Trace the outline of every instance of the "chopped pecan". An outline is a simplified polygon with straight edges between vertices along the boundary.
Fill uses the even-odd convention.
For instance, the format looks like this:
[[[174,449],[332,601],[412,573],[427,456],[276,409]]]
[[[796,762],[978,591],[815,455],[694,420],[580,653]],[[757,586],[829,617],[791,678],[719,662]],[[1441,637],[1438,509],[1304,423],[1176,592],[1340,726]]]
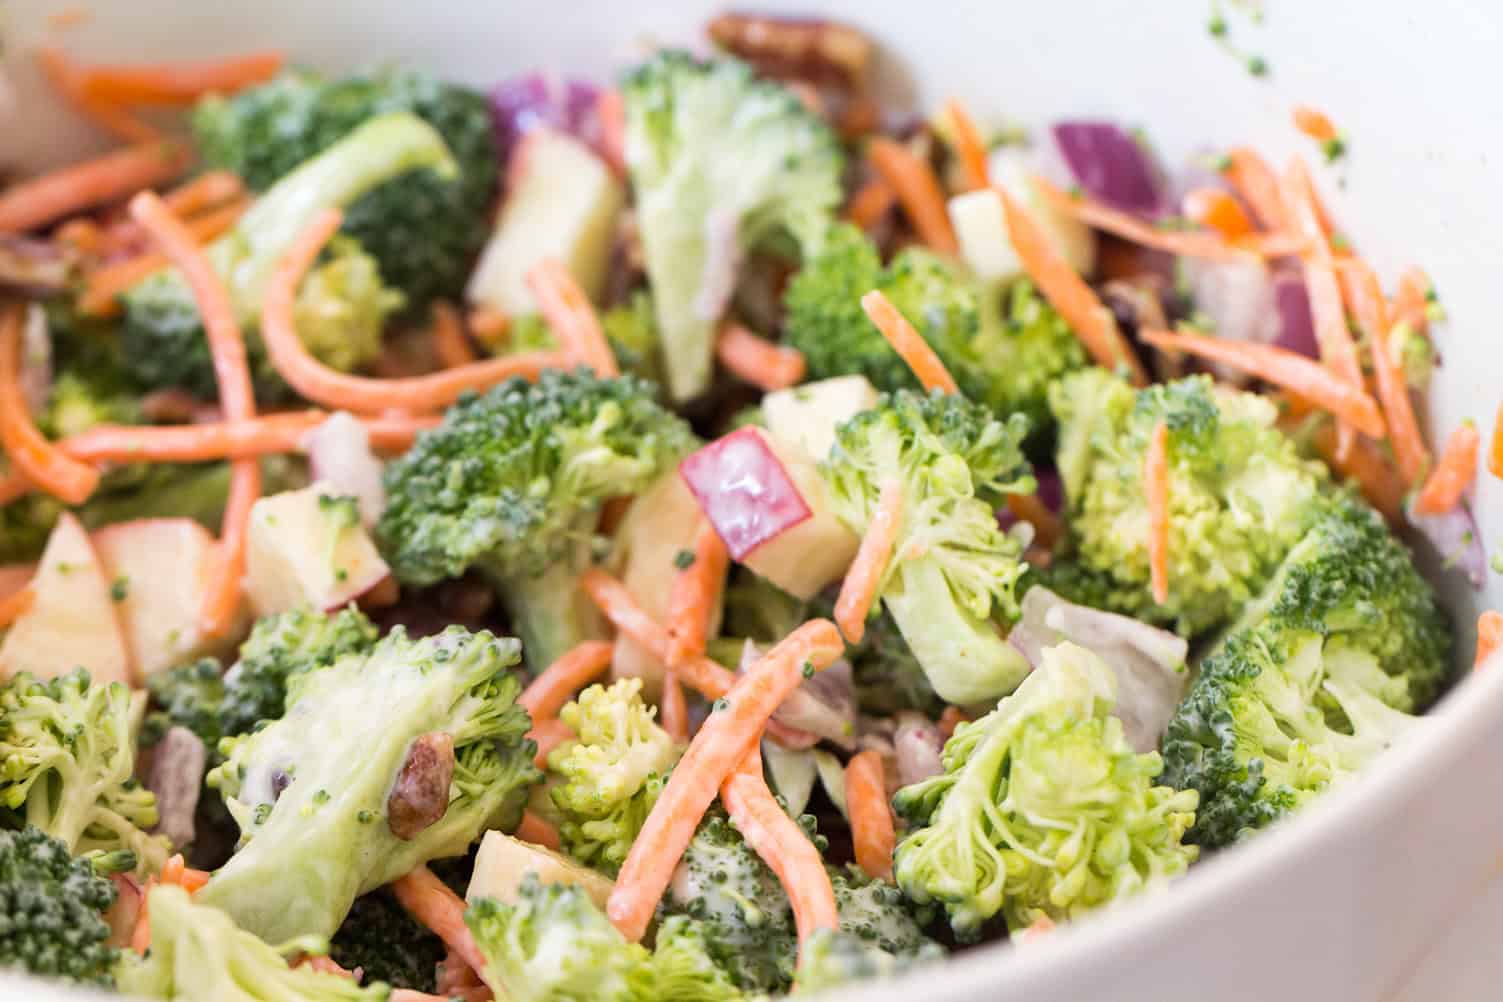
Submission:
[[[455,764],[453,736],[443,732],[431,732],[420,736],[413,741],[388,797],[387,816],[389,829],[399,839],[410,840],[440,819],[446,811]]]
[[[850,25],[824,19],[799,19],[740,13],[726,13],[712,20],[707,29],[711,40],[733,54],[748,61],[769,76],[856,89],[863,87],[872,59],[873,45],[866,35]]]
[[[73,278],[77,265],[76,255],[69,249],[55,242],[31,238],[6,236],[0,238],[0,288],[42,295],[54,294],[63,290]]]

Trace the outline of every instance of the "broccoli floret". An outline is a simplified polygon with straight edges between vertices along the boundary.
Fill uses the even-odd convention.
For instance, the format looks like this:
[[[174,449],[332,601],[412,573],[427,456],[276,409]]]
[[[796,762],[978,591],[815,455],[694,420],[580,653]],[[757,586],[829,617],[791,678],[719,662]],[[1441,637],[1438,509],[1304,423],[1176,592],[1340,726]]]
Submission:
[[[58,373],[51,384],[46,409],[37,422],[39,428],[51,438],[61,438],[82,433],[99,424],[133,424],[141,421],[139,396],[133,394],[117,396],[104,391],[84,374],[73,370],[65,370]]]
[[[1113,671],[1091,651],[1066,643],[1045,650],[1041,666],[988,716],[959,726],[943,750],[944,773],[898,790],[893,806],[914,828],[896,847],[894,873],[899,886],[917,902],[942,904],[958,937],[975,938],[984,922],[1001,912],[1010,929],[1025,928],[1041,916],[1062,920],[1101,907],[1156,881],[1182,872],[1197,855],[1195,847],[1180,844],[1184,832],[1194,820],[1196,793],[1152,785],[1163,766],[1158,753],[1134,754],[1112,712],[1117,687]]]
[[[384,479],[388,505],[376,529],[384,554],[403,583],[424,586],[477,568],[495,583],[509,609],[530,667],[537,671],[599,629],[597,614],[577,585],[577,576],[589,561],[599,507],[610,497],[639,493],[695,444],[689,426],[654,402],[652,385],[633,377],[599,379],[589,374],[548,371],[534,385],[515,379],[450,407],[440,428],[421,435],[413,448],[386,467]]]
[[[290,679],[285,716],[259,729],[223,743],[227,760],[210,774],[209,785],[220,789],[242,832],[242,847],[198,894],[203,903],[225,909],[248,929],[272,941],[299,935],[332,935],[357,896],[389,882],[431,859],[461,854],[485,828],[512,829],[519,822],[529,787],[541,777],[532,762],[536,746],[524,737],[531,721],[515,701],[520,683],[507,669],[517,661],[517,641],[452,627],[437,636],[414,640],[398,627],[365,655],[350,654]],[[387,804],[415,741],[427,736],[447,736],[453,757],[450,799],[441,816],[417,832],[395,833]]]
[[[660,384],[663,380],[663,370],[660,346],[660,337],[652,296],[647,291],[637,291],[625,302],[606,310],[601,317],[602,327],[615,357],[623,371]]]
[[[433,299],[460,295],[475,257],[490,232],[489,210],[496,191],[499,163],[493,120],[484,94],[410,70],[391,70],[330,81],[308,72],[288,73],[269,83],[228,98],[210,98],[200,102],[193,116],[194,132],[206,164],[235,171],[256,191],[265,191],[300,164],[331,147],[369,119],[400,112],[411,113],[433,127],[453,154],[458,173],[447,177],[420,171],[386,181],[350,201],[342,231],[372,255],[386,284],[402,292],[413,311],[423,311]]]
[[[556,748],[548,758],[548,771],[560,779],[550,790],[552,801],[561,813],[559,831],[564,848],[582,862],[613,875],[618,872],[681,751],[653,718],[655,711],[641,698],[641,678],[620,679],[608,687],[593,684],[562,709],[559,716],[579,738]]]
[[[626,122],[625,155],[635,198],[644,256],[661,333],[670,397],[680,402],[700,395],[710,384],[714,335],[731,277],[709,271],[734,267],[747,253],[781,237],[790,237],[806,254],[822,237],[831,214],[841,201],[842,152],[833,131],[783,86],[757,79],[749,65],[727,58],[701,62],[686,53],[668,51],[637,68],[623,83]]]
[[[22,671],[0,685],[0,822],[10,826],[30,824],[63,843],[71,853],[131,851],[143,871],[155,871],[167,858],[166,840],[146,833],[157,821],[156,797],[134,779],[135,753],[130,691],[121,682],[91,686],[88,672],[82,668],[46,682]]]
[[[744,997],[724,969],[715,961],[706,930],[699,924],[683,916],[670,916],[658,926],[655,936],[654,951],[646,972],[638,974],[636,996],[644,1002],[733,1002]]]
[[[1276,408],[1264,396],[1216,388],[1207,376],[1194,376],[1137,391],[1104,370],[1091,368],[1069,376],[1051,389],[1051,404],[1060,423],[1057,459],[1070,509],[1071,553],[1084,570],[1061,582],[1065,594],[1194,636],[1230,620],[1259,590],[1314,517],[1327,482],[1323,466],[1300,458],[1294,443],[1274,427]],[[1159,605],[1151,595],[1148,557],[1149,519],[1143,473],[1146,450],[1156,424],[1162,420],[1169,429],[1169,601]]]
[[[110,931],[103,914],[116,899],[115,885],[86,859],[71,858],[66,844],[29,825],[18,831],[0,830],[0,956],[0,970],[16,969],[36,975],[104,986],[112,985],[117,951],[107,944]]]
[[[300,954],[318,956],[327,952],[327,941],[307,935],[274,947],[237,926],[227,913],[198,901],[177,885],[164,885],[151,888],[146,901],[152,947],[144,957],[126,954],[115,971],[120,992],[145,998],[201,1002],[232,997],[240,1002],[383,1002],[391,992],[386,984],[375,982],[363,986],[340,974],[318,970],[304,963],[292,968],[285,957]]]
[[[877,507],[884,482],[899,482],[903,496],[901,527],[878,595],[937,693],[946,700],[961,704],[993,699],[1014,689],[1030,669],[1020,653],[1003,639],[991,618],[995,613],[1015,619],[1018,611],[1013,587],[1023,572],[1023,535],[1003,532],[994,515],[1008,492],[1030,493],[1035,485],[1020,448],[1027,422],[1020,414],[1003,421],[985,407],[959,396],[898,391],[840,426],[828,460],[821,467],[838,516],[858,534],[864,534]]]
[[[943,958],[945,949],[924,934],[914,916],[912,903],[896,888],[882,880],[869,878],[858,868],[851,866],[830,872],[840,917],[839,930],[817,929],[800,949],[794,991],[808,994],[851,982],[892,976],[913,965]]]
[[[935,717],[944,709],[944,703],[934,690],[922,665],[909,647],[891,614],[885,609],[868,619],[862,641],[847,648],[846,659],[851,663],[858,706],[863,713],[887,717],[904,710],[915,710]]]
[[[379,889],[356,899],[346,919],[330,941],[329,957],[348,971],[361,970],[364,982],[381,981],[396,987],[431,993],[436,989],[436,966],[445,959],[446,948],[440,939],[411,917],[387,889]]]
[[[1269,587],[1207,658],[1169,726],[1163,743],[1166,782],[1201,793],[1201,807],[1189,839],[1211,848],[1228,844],[1294,810],[1367,763],[1420,720],[1414,716],[1434,699],[1449,673],[1452,635],[1434,594],[1377,515],[1353,499],[1337,498],[1288,556]]]
[[[208,246],[208,258],[228,286],[232,303],[247,337],[247,349],[261,389],[272,394],[282,389],[255,332],[266,285],[279,259],[317,213],[325,207],[346,205],[392,178],[426,176],[453,179],[458,167],[440,135],[419,117],[399,112],[372,118],[284,176],[264,193],[231,231]],[[182,386],[209,399],[215,395],[216,381],[199,311],[185,279],[176,270],[163,270],[126,292],[123,343],[133,376],[147,388]],[[297,316],[307,324],[308,346],[330,363],[360,359],[378,342],[381,328],[396,302],[364,251],[348,242],[331,250],[331,259],[318,266],[298,291]]]
[[[1067,374],[1086,366],[1087,358],[1082,343],[1057,311],[1040,295],[1030,281],[1020,280],[1008,286],[983,287],[980,291],[980,332],[971,347],[983,384],[968,391],[1000,412],[1025,414],[1029,421],[1031,443],[1054,424],[1048,402],[1049,387]]]

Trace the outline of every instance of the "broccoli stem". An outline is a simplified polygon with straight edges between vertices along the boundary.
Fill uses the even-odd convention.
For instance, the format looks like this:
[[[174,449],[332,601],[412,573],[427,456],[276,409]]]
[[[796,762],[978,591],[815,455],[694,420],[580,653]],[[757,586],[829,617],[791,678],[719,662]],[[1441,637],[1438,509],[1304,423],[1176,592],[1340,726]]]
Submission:
[[[589,567],[586,544],[580,544],[575,552],[536,576],[494,577],[515,634],[522,641],[524,663],[533,674],[540,672],[572,647],[587,640],[604,639],[607,635],[603,618],[579,586],[580,575]]]

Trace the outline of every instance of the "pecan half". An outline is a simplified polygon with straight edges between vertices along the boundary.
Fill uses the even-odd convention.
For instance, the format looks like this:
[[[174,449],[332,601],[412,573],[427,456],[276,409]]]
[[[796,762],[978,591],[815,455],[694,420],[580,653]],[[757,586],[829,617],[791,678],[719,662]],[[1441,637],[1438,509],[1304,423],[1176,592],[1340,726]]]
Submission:
[[[856,89],[863,87],[872,59],[873,45],[865,34],[851,26],[831,20],[786,18],[742,13],[727,13],[713,18],[706,31],[713,42],[735,55],[748,61],[769,76]]]
[[[413,741],[388,797],[387,816],[389,829],[398,839],[411,840],[442,817],[449,803],[449,790],[455,766],[454,742],[452,736],[443,732],[431,732],[420,736]]]

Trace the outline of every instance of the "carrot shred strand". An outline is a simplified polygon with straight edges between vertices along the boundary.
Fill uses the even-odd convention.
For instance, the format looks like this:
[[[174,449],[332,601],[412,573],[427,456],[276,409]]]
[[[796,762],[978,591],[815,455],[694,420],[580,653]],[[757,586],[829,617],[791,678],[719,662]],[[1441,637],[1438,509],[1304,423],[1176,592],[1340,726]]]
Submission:
[[[926,391],[938,390],[950,394],[959,393],[958,386],[935,352],[913,326],[880,290],[873,289],[861,297],[861,304],[864,312],[913,372]]]
[[[859,644],[863,638],[867,618],[874,605],[893,552],[902,520],[904,507],[903,483],[899,480],[890,478],[881,485],[877,504],[856,555],[844,578],[835,606],[834,615],[835,621],[850,644]]]
[[[885,137],[877,137],[868,142],[867,155],[876,172],[894,192],[899,203],[923,242],[932,249],[949,254],[958,254],[959,243],[948,215],[943,189],[931,165],[918,157],[902,144]]]
[[[1441,514],[1455,509],[1476,478],[1480,445],[1480,432],[1472,421],[1463,421],[1448,437],[1435,467],[1416,496],[1413,509],[1420,514]]]
[[[1480,615],[1477,624],[1478,639],[1473,668],[1480,668],[1503,644],[1503,614],[1489,609]]]
[[[725,368],[739,379],[766,392],[771,392],[792,387],[803,380],[807,366],[803,353],[792,347],[776,344],[755,334],[741,324],[729,323],[724,326],[717,340],[716,353],[718,359]]]
[[[1169,595],[1168,567],[1169,561],[1169,481],[1168,458],[1168,425],[1162,420],[1155,425],[1144,460],[1144,480],[1149,519],[1148,551],[1152,592],[1155,602],[1160,605],[1167,603]]]
[[[895,826],[886,791],[883,763],[880,754],[875,749],[867,749],[852,757],[845,770],[847,802],[855,855],[858,864],[871,878],[891,881],[892,877],[892,857],[896,844]]]

